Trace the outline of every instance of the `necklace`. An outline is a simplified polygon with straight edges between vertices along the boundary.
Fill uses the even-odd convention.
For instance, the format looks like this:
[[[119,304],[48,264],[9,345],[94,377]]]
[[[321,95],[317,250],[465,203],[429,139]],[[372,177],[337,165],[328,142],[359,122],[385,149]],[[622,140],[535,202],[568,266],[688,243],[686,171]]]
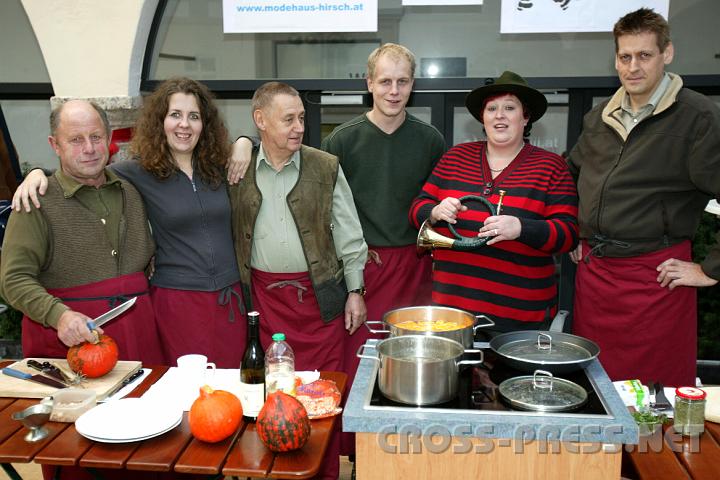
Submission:
[[[517,156],[522,150],[523,146],[521,146],[521,147],[512,157],[509,163],[504,166],[504,167],[497,169],[491,168],[489,158],[487,158],[487,159],[488,165],[489,170],[494,173],[499,173],[506,169],[514,160]],[[486,158],[487,154],[486,152]]]

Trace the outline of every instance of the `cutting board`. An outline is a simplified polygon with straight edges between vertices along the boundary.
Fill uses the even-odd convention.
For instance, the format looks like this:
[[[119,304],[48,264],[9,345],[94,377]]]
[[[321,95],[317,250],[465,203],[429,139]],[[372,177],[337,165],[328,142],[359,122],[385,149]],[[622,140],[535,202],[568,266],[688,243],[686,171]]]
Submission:
[[[138,361],[118,361],[112,371],[102,377],[93,379],[86,379],[79,387],[96,391],[98,401],[103,400],[112,389],[142,367],[142,363]],[[0,397],[41,398],[55,394],[58,389],[35,382],[16,378],[0,373]],[[41,373],[27,366],[26,359],[13,363],[10,367],[27,373],[36,374]],[[34,358],[39,362],[49,361],[68,372],[72,371],[68,367],[67,360],[63,359],[41,358]]]

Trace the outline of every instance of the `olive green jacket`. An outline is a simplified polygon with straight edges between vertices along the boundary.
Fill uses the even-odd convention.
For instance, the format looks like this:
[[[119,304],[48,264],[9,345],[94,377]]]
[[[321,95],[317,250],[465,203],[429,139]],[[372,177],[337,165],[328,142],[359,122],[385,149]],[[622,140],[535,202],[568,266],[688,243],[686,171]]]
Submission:
[[[337,157],[310,147],[302,146],[300,153],[301,161],[298,181],[287,196],[286,200],[299,235],[309,274],[320,309],[321,318],[327,323],[344,311],[347,292],[342,261],[338,257],[333,239],[332,207],[333,203],[333,194],[338,176],[339,166]],[[229,187],[235,248],[245,300],[251,310],[251,259],[256,222],[262,201],[262,195],[256,181],[257,151],[255,151],[250,165],[243,180],[238,184]]]
[[[59,170],[50,178],[41,209],[33,209],[30,213],[18,212],[11,215],[6,234],[0,271],[0,293],[7,302],[34,320],[47,326],[56,326],[59,318],[67,309],[60,299],[48,293],[47,289],[67,288],[93,283],[145,270],[154,252],[154,242],[151,236],[142,199],[135,188],[106,169],[107,182],[99,189],[82,185]]]

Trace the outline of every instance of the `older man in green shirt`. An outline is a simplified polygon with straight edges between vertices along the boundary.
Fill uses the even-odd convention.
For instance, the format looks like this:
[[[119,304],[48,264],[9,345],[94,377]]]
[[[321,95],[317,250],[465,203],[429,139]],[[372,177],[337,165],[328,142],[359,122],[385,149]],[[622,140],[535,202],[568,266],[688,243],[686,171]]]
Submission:
[[[302,145],[305,111],[298,93],[292,86],[270,81],[259,88],[252,99],[253,118],[260,134],[261,142],[242,181],[230,188],[236,251],[245,298],[253,300],[251,307],[261,312],[261,342],[268,347],[272,332],[283,332],[294,350],[297,370],[342,370],[344,328],[353,333],[366,319],[363,273],[367,250],[351,192],[336,156]],[[337,479],[339,443],[334,440],[327,452],[322,476]]]
[[[6,233],[0,270],[0,294],[14,307],[23,312],[22,344],[24,356],[47,357],[64,357],[68,346],[95,340],[86,322],[107,310],[119,301],[132,296],[140,297],[133,308],[105,328],[119,345],[121,358],[155,362],[161,359],[153,311],[147,295],[147,280],[144,273],[154,251],[142,201],[137,191],[105,168],[108,158],[110,128],[104,111],[90,102],[75,100],[61,105],[51,113],[49,143],[59,157],[61,168],[50,178],[43,208],[11,214]]]

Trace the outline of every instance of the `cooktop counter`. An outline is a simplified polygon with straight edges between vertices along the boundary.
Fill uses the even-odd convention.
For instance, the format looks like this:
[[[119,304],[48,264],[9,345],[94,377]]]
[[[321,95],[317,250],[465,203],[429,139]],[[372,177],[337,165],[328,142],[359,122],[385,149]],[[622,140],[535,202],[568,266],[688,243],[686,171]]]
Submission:
[[[428,437],[438,439],[436,444],[442,444],[442,437],[466,437],[511,440],[499,443],[526,444],[533,441],[577,444],[579,448],[594,448],[607,451],[620,449],[622,444],[638,444],[638,428],[598,360],[594,360],[586,369],[574,374],[574,379],[588,391],[589,400],[585,406],[575,411],[550,413],[513,410],[498,399],[494,388],[479,384],[477,369],[471,374],[465,371],[466,387],[460,386],[459,400],[435,406],[412,406],[389,401],[380,394],[377,384],[379,361],[362,358],[343,413],[343,431],[376,433],[411,438]],[[364,354],[375,355],[375,349],[367,344]]]

